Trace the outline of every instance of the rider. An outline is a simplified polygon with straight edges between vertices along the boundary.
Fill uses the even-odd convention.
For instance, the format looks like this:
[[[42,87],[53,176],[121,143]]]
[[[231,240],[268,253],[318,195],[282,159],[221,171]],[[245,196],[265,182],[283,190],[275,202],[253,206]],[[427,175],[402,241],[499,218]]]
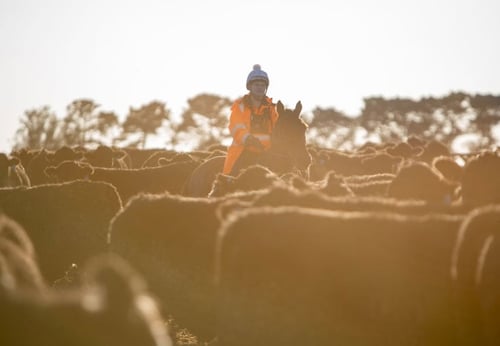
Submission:
[[[269,149],[271,144],[271,133],[278,117],[275,105],[272,102],[272,98],[267,97],[266,94],[269,84],[269,79],[267,73],[261,69],[260,64],[255,64],[252,71],[248,75],[246,83],[246,87],[249,93],[235,101],[232,105],[228,128],[233,138],[232,144],[229,146],[223,169],[223,174],[231,174],[234,164],[243,151],[247,150],[255,152],[261,152]]]

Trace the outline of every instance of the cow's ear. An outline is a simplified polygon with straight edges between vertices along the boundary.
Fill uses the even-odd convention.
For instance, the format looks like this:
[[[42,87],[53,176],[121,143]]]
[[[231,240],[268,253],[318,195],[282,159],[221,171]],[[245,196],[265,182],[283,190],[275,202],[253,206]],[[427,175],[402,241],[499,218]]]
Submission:
[[[54,177],[56,173],[56,167],[54,166],[49,166],[44,169],[44,174],[48,177]]]
[[[119,158],[123,158],[128,154],[125,151],[121,150],[115,150],[117,151],[113,151],[113,157],[119,159]]]
[[[12,159],[11,157],[8,161],[9,166],[17,166],[15,165],[19,164],[19,159],[14,157]]]
[[[88,165],[84,167],[84,173],[86,177],[87,177],[93,174],[94,172],[94,170],[92,166]]]
[[[158,166],[164,166],[169,164],[170,162],[169,160],[163,157],[159,157],[161,158],[158,158],[157,162]]]

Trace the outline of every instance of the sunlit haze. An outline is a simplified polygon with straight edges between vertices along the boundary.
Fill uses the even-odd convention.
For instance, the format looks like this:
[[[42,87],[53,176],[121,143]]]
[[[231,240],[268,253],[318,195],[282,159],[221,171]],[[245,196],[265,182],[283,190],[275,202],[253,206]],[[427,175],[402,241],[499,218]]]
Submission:
[[[75,99],[89,98],[101,105],[100,109],[114,111],[121,117],[126,116],[129,106],[138,107],[153,100],[164,101],[173,114],[180,114],[188,99],[203,92],[234,98],[245,94],[245,78],[255,63],[259,63],[270,76],[268,95],[291,106],[301,99],[306,113],[316,107],[333,107],[351,115],[359,114],[364,97],[374,96],[419,98],[425,96],[441,96],[453,91],[500,94],[500,88],[500,2],[496,0],[377,0],[328,1],[324,0],[256,0],[250,1],[136,0],[0,0],[0,110],[2,117],[0,151],[9,151],[23,111],[48,105],[61,117],[65,115],[65,107]]]

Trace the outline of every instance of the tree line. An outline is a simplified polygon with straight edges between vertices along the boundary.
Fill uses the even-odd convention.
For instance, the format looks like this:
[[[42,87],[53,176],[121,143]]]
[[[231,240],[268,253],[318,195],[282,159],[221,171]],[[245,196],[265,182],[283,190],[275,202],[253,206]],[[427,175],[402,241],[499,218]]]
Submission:
[[[310,130],[310,142],[322,146],[351,150],[368,142],[382,143],[399,142],[411,136],[416,136],[426,140],[438,140],[451,147],[454,142],[466,138],[470,139],[466,144],[468,152],[495,147],[500,141],[500,95],[482,94],[471,94],[463,92],[452,92],[442,97],[425,97],[415,100],[408,98],[396,98],[370,97],[363,99],[364,105],[359,115],[355,117],[349,117],[334,108],[315,108],[312,113],[312,119],[309,124]]]
[[[68,104],[64,117],[58,117],[48,105],[25,111],[15,134],[13,150],[24,148],[35,149],[57,149],[64,145],[69,146],[95,147],[99,145],[145,148],[153,137],[159,138],[165,149],[202,149],[213,144],[230,143],[230,137],[227,126],[232,99],[214,94],[202,93],[187,100],[187,107],[176,119],[164,101],[154,100],[137,108],[131,107],[122,122],[114,111],[100,111],[100,105],[91,99],[78,99]],[[368,142],[380,143],[404,140],[410,136],[417,136],[425,140],[435,139],[451,146],[453,142],[467,136],[472,139],[467,144],[469,152],[493,147],[500,142],[500,95],[482,94],[471,94],[463,92],[452,92],[442,97],[424,97],[420,99],[369,97],[363,99],[364,106],[358,116],[349,116],[333,107],[327,108],[315,107],[310,114],[302,114],[309,126],[308,143],[323,147],[351,150]]]

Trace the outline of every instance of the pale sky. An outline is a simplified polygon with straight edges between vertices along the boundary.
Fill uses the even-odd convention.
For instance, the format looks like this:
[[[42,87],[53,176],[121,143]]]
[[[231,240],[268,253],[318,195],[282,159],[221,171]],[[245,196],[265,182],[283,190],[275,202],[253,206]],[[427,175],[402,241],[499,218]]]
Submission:
[[[0,0],[0,111],[2,122],[0,129],[0,151],[10,152],[12,138],[24,111],[48,105],[62,118],[69,103],[78,98],[90,98],[101,105],[101,110],[114,111],[123,119],[129,106],[138,107],[154,100],[164,101],[175,115],[187,106],[187,99],[204,92],[234,98],[246,94],[245,81],[254,64],[258,62],[270,77],[269,96],[291,107],[301,99],[305,114],[316,107],[333,107],[352,115],[358,114],[365,98],[372,96],[420,98],[426,96],[442,96],[452,91],[500,94],[500,1],[496,0],[286,0],[255,0],[249,1],[203,0]]]

